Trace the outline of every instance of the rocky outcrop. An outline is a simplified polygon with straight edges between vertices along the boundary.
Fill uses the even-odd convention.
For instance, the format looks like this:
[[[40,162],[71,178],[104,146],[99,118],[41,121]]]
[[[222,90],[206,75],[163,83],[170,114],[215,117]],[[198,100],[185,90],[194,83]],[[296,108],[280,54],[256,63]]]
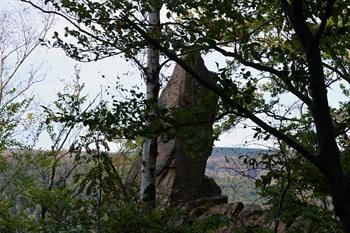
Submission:
[[[157,199],[162,206],[171,206],[192,201],[202,197],[221,196],[221,190],[214,180],[204,175],[207,159],[211,155],[213,142],[213,131],[212,126],[217,110],[217,96],[195,80],[184,70],[180,66],[176,65],[172,75],[167,85],[162,92],[160,98],[160,105],[169,111],[172,120],[169,127],[173,129],[172,135],[168,134],[158,139],[158,152],[156,172],[156,179]],[[203,59],[198,55],[190,55],[185,58],[188,65],[195,71],[205,78],[208,83],[215,83],[214,74],[209,71],[205,66]],[[140,161],[133,165],[128,178],[128,183],[139,183],[140,179],[140,175],[139,171],[140,165]]]
[[[195,80],[184,70],[180,66],[176,65],[172,75],[167,85],[160,96],[160,104],[171,111],[174,118],[176,132],[174,137],[170,139],[159,139],[157,165],[156,173],[157,177],[157,195],[159,202],[163,205],[174,205],[207,196],[216,196],[221,194],[221,189],[214,181],[204,175],[207,160],[211,153],[213,141],[213,120],[216,114],[217,97],[206,88]],[[205,67],[203,59],[198,55],[192,55],[186,57],[187,64],[209,82],[214,82],[214,75]]]
[[[302,228],[307,221],[298,216],[290,225],[280,221],[277,226],[275,221],[268,220],[269,211],[256,204],[244,204],[241,202],[237,202],[227,203],[219,197],[209,197],[207,198],[203,198],[190,202],[183,206],[187,213],[198,220],[206,223],[213,216],[228,220],[229,224],[226,225],[214,231],[216,233],[222,233],[243,232],[254,233],[256,228],[264,229],[269,232],[286,233],[302,232]]]
[[[234,232],[239,229],[245,228],[249,229],[249,227],[254,226],[260,226],[263,228],[270,228],[265,224],[266,212],[260,206],[256,205],[245,205],[241,202],[225,203],[221,203],[217,201],[217,198],[209,198],[201,199],[202,201],[198,201],[191,205],[185,206],[187,211],[193,217],[201,221],[206,222],[213,216],[226,218],[230,220],[230,224],[219,229],[215,232],[225,233],[229,233]]]

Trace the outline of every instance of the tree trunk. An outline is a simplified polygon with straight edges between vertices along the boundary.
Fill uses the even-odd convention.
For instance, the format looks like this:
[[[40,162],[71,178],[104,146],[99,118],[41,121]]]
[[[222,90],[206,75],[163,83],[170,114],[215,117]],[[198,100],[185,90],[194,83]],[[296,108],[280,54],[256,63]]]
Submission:
[[[141,177],[141,194],[140,192],[141,201],[154,205],[156,196],[155,187],[155,174],[157,151],[157,137],[155,136],[150,138],[146,138],[143,145],[142,154]],[[150,46],[147,52],[147,62],[146,87],[146,97],[148,101],[149,99],[149,104],[154,105],[158,104],[159,88],[159,51]],[[149,24],[149,32],[151,36],[155,39],[159,39],[160,33],[160,7],[156,7],[152,6],[150,9],[148,18]],[[148,122],[149,125],[151,122]],[[152,115],[152,109],[151,112]]]
[[[350,233],[350,191],[349,182],[346,181],[346,177],[340,159],[340,152],[334,134],[332,119],[328,102],[327,91],[324,74],[320,49],[318,44],[316,43],[308,46],[308,48],[305,48],[310,76],[310,85],[313,102],[311,111],[314,119],[318,139],[319,153],[319,162],[318,166],[327,179],[328,179],[335,213],[339,218],[343,226],[345,232]]]
[[[303,9],[303,1],[293,1],[290,6],[285,0],[282,5],[290,19],[297,35],[305,51],[309,73],[309,87],[311,90],[312,101],[311,112],[313,116],[318,140],[318,157],[314,164],[318,167],[328,180],[335,213],[339,218],[343,226],[345,232],[350,233],[350,184],[344,172],[340,159],[340,152],[336,140],[327,94],[327,87],[325,83],[325,79],[320,48],[319,39],[312,33],[307,25]]]
[[[334,210],[336,214],[339,218],[342,224],[344,232],[349,233],[350,233],[350,192],[349,187],[346,183],[344,185],[338,185],[332,186],[332,199],[334,207]]]

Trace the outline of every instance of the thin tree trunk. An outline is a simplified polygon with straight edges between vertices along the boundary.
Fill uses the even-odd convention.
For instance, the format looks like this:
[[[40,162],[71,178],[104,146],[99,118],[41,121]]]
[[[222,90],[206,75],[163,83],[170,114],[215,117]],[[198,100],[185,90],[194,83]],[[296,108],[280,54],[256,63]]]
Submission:
[[[2,104],[4,87],[3,89],[3,55],[1,51],[0,52],[0,107]]]
[[[146,138],[143,145],[142,154],[141,177],[141,201],[154,205],[156,200],[155,183],[155,174],[157,151],[157,137],[155,136],[150,138]],[[159,85],[159,51],[150,46],[147,52],[147,62],[146,89],[146,97],[150,104],[158,105]],[[155,39],[158,40],[160,35],[160,7],[154,7],[154,6],[150,8],[148,19],[150,25],[149,30],[150,35]]]

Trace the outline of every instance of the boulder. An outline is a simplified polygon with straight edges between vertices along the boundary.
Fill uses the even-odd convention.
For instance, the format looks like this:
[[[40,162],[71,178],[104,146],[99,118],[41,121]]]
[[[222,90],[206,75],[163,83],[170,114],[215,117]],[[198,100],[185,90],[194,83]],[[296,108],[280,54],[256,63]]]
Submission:
[[[207,211],[213,215],[225,215],[229,217],[236,217],[244,207],[244,204],[240,202],[235,202],[231,203],[225,203],[213,206]]]
[[[239,216],[242,225],[249,226],[257,226],[266,227],[264,221],[265,220],[267,216],[267,212],[263,210],[264,209],[260,206],[255,204],[251,204],[244,207],[243,210],[240,211]]]
[[[220,196],[204,197],[200,198],[187,202],[182,205],[183,208],[189,211],[190,211],[197,208],[206,209],[208,209],[214,206],[223,204],[227,204],[228,200],[229,199],[225,196],[219,195]]]
[[[201,196],[204,197],[218,196],[222,194],[222,191],[220,187],[215,181],[214,179],[209,177],[205,175],[203,178],[203,180],[201,188],[200,187],[201,192]]]
[[[245,219],[251,216],[256,215],[262,215],[264,211],[263,210],[261,206],[255,204],[251,204],[244,207],[242,211],[241,210],[239,214],[240,218]]]
[[[210,211],[211,209],[216,207],[217,206],[222,206],[227,205],[228,200],[229,199],[225,196],[220,195],[220,196],[205,197],[201,198],[188,202],[184,205],[185,209],[189,212],[190,215],[194,217],[198,217],[203,215],[203,218],[215,215],[222,215],[218,212],[212,212]]]

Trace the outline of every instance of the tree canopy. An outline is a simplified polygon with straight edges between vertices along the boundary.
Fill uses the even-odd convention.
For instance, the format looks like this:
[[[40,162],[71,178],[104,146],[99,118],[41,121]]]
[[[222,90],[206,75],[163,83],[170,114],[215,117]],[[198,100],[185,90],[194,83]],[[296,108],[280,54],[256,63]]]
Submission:
[[[332,198],[335,212],[342,222],[346,232],[350,232],[350,181],[345,162],[349,149],[349,83],[350,4],[346,1],[327,0],[323,1],[309,0],[290,0],[258,1],[254,0],[192,1],[150,1],[146,3],[141,1],[108,1],[98,2],[90,0],[45,0],[52,10],[40,9],[46,12],[61,15],[72,24],[63,36],[54,34],[54,46],[62,47],[70,56],[80,60],[96,60],[122,53],[128,59],[132,59],[143,69],[148,68],[137,58],[149,45],[161,52],[164,62],[170,60],[177,63],[198,81],[218,95],[220,99],[220,109],[219,114],[223,114],[224,128],[233,127],[237,119],[249,119],[255,124],[256,138],[278,141],[305,159],[320,171],[327,184],[327,192]],[[210,82],[191,69],[182,58],[182,55],[199,51],[203,53],[217,52],[227,57],[227,66],[218,68],[215,82]],[[152,4],[162,5],[163,18],[161,22],[162,30],[160,38],[155,40],[151,32],[146,30],[148,23],[146,13]],[[343,96],[334,106],[329,104],[329,99],[333,98],[332,91],[339,88]],[[71,42],[63,37],[74,38],[75,42]],[[20,0],[35,5],[28,0]]]

